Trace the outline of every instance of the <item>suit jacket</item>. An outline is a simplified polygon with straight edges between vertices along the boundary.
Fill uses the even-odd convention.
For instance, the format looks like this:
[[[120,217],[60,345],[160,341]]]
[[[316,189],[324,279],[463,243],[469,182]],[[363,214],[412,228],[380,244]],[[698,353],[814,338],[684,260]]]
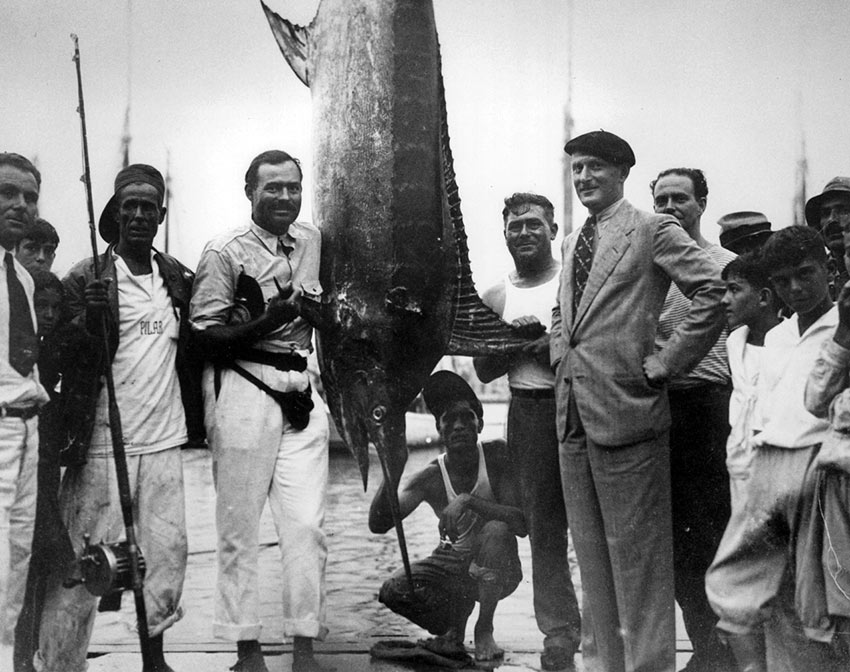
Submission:
[[[605,234],[598,242],[586,288],[573,317],[573,257],[578,230],[564,240],[561,278],[551,331],[551,364],[556,371],[557,421],[559,438],[563,441],[566,435],[567,400],[572,390],[586,434],[595,444],[618,447],[650,439],[669,429],[670,417],[666,390],[649,387],[642,368],[644,359],[653,353],[657,323],[671,279],[692,302],[689,313],[662,350],[656,354],[672,376],[687,370],[700,361],[717,339],[725,323],[720,300],[725,292],[718,264],[687,235],[674,217],[641,212],[625,200],[607,223]]]

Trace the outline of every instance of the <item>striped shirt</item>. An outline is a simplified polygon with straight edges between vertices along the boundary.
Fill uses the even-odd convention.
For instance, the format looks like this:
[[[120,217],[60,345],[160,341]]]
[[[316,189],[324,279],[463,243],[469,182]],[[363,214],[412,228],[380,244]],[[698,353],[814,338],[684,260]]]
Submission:
[[[676,376],[670,381],[669,390],[684,389],[706,384],[729,385],[731,378],[727,359],[726,344],[728,329],[724,328],[718,340],[704,358],[690,372]],[[684,296],[675,284],[671,284],[660,315],[655,342],[655,352],[661,350],[687,315],[692,302]],[[733,253],[717,245],[710,244],[704,249],[722,268],[737,256]]]

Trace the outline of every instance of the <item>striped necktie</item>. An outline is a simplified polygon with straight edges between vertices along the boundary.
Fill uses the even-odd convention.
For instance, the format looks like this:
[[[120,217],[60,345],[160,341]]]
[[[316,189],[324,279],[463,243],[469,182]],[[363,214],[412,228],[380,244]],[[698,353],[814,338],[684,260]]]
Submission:
[[[575,316],[588,280],[593,260],[593,250],[596,231],[596,216],[590,216],[584,224],[579,234],[574,252],[573,265],[573,316]]]
[[[7,252],[4,258],[6,267],[9,308],[9,363],[21,376],[28,376],[32,370],[37,357],[38,343],[33,326],[29,303],[24,288],[17,275],[11,253]]]

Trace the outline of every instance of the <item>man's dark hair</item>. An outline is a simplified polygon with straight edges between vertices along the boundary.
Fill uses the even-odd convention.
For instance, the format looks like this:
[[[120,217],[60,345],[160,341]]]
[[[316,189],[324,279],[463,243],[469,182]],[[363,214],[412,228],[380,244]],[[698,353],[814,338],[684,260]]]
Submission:
[[[56,290],[60,296],[64,301],[64,287],[61,280],[57,276],[51,272],[43,269],[36,269],[30,272],[34,285],[34,293],[47,290]]]
[[[288,162],[292,162],[297,166],[299,173],[299,179],[303,180],[303,174],[299,160],[293,157],[286,152],[281,150],[268,150],[255,157],[251,162],[245,176],[245,186],[247,191],[253,191],[257,184],[259,167],[264,164],[279,165]]]
[[[41,174],[32,162],[28,159],[20,154],[9,152],[0,152],[0,166],[5,165],[9,165],[22,171],[31,173],[34,177],[40,189],[41,184]]]
[[[503,223],[509,214],[521,215],[525,213],[530,205],[536,205],[542,208],[545,217],[550,228],[554,225],[554,207],[550,200],[544,196],[528,192],[517,192],[509,197],[504,199],[505,206],[502,211]]]
[[[762,251],[766,267],[772,271],[791,266],[796,266],[808,259],[827,265],[827,253],[820,232],[812,227],[795,225],[775,231],[766,242]]]
[[[56,229],[48,222],[41,218],[36,218],[34,222],[24,225],[22,240],[27,239],[32,240],[40,245],[51,243],[58,247],[60,240]]]
[[[661,171],[655,179],[650,182],[650,191],[654,196],[654,189],[659,179],[669,175],[677,175],[689,178],[693,186],[694,195],[697,200],[707,198],[708,192],[707,182],[704,173],[699,169],[681,167],[683,168],[672,168]]]

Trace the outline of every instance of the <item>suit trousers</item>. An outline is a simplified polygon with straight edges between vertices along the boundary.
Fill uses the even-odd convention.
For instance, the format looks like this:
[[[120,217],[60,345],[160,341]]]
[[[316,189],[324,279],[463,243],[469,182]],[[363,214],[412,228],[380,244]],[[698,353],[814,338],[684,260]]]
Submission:
[[[216,498],[217,554],[218,570],[213,627],[214,636],[233,641],[258,639],[261,633],[258,552],[260,516],[268,499],[277,532],[282,564],[284,635],[323,639],[326,635],[325,574],[328,546],[323,528],[328,478],[328,422],[324,404],[315,391],[308,427],[300,431],[292,427],[273,398],[228,368],[222,371],[219,395],[215,396],[212,369],[205,371],[204,388],[208,438],[212,449]],[[286,391],[306,387],[306,373],[276,371],[274,367],[247,362],[241,364],[273,388]]]
[[[509,452],[512,468],[519,478],[522,508],[528,528],[531,551],[534,610],[538,627],[544,635],[544,647],[559,646],[576,652],[581,641],[581,619],[576,595],[567,561],[567,520],[559,467],[559,452],[555,421],[556,407],[554,396],[550,398],[521,397],[517,395],[512,397],[509,408],[507,431]]]
[[[586,596],[590,603],[599,660],[605,672],[672,672],[675,668],[675,620],[668,432],[661,432],[654,438],[624,446],[604,446],[596,444],[587,436],[571,392],[567,410],[567,434],[560,448],[560,463],[567,514],[570,523]]]
[[[37,484],[38,439],[37,418],[25,419],[7,417],[0,419],[0,670],[12,670],[15,625],[22,606],[30,560],[36,508]]]

